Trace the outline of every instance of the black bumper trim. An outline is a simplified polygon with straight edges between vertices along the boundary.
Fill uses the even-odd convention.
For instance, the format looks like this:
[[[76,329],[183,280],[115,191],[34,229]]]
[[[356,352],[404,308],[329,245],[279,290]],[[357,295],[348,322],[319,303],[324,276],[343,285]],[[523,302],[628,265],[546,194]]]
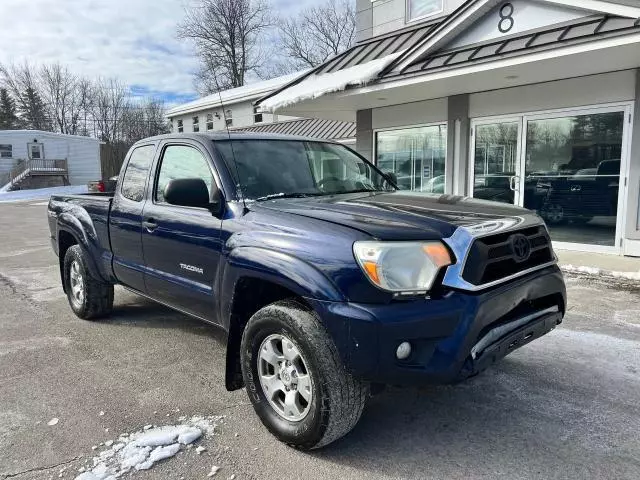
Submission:
[[[544,315],[502,337],[498,340],[488,346],[474,359],[470,356],[466,366],[461,373],[463,377],[471,376],[479,373],[503,358],[515,350],[547,334],[562,322],[562,313],[558,312]]]

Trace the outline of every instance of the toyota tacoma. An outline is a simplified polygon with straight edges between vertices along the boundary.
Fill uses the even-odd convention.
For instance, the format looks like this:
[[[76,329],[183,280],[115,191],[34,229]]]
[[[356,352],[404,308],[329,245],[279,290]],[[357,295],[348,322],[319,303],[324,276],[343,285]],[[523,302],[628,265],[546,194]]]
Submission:
[[[164,135],[135,143],[125,159],[114,193],[52,196],[47,209],[52,245],[59,258],[61,280],[71,308],[79,318],[90,320],[108,316],[112,309],[115,285],[222,328],[226,334],[226,386],[230,390],[245,388],[259,418],[278,439],[303,450],[321,447],[347,434],[358,422],[368,397],[381,386],[455,383],[475,375],[511,352],[551,331],[562,321],[566,306],[566,290],[545,224],[535,213],[512,206],[457,196],[397,190],[394,178],[342,144],[299,137],[234,133]]]

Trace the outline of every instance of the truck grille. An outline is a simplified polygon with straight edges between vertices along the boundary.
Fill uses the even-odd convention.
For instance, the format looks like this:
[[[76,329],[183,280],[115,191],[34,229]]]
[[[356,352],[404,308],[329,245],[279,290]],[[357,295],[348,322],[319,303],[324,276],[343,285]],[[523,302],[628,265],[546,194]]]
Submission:
[[[546,228],[541,225],[514,232],[507,232],[480,238],[474,240],[468,254],[462,275],[463,279],[473,285],[485,285],[552,262],[555,260],[550,238]]]

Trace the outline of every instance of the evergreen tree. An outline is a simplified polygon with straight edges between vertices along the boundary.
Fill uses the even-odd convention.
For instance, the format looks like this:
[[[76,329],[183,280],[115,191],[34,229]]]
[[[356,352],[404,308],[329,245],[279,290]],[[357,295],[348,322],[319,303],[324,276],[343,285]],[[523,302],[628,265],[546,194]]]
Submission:
[[[4,88],[0,88],[0,130],[4,130],[17,129],[19,126],[19,120],[16,114],[16,108],[13,99],[9,96],[8,91]]]
[[[36,130],[51,131],[51,125],[47,118],[45,105],[40,96],[33,88],[27,87],[22,97],[22,104],[19,109],[19,113],[24,123],[25,128]]]

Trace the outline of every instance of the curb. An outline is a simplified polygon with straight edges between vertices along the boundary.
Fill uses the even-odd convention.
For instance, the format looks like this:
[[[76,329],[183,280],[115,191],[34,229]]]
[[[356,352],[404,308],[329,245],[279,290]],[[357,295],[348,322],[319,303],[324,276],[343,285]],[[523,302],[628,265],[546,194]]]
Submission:
[[[578,274],[582,275],[595,276],[604,278],[640,282],[640,271],[636,272],[626,272],[614,271],[592,267],[568,265],[559,265],[563,273],[572,274]]]

